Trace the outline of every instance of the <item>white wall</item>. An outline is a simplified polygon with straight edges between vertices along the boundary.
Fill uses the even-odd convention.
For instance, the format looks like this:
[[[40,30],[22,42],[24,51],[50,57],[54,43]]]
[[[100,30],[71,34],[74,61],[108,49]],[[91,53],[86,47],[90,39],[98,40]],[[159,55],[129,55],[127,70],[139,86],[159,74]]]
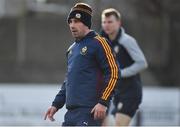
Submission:
[[[45,124],[52,125],[59,125],[63,120],[63,116],[65,112],[65,108],[64,108],[58,112],[55,116],[56,120],[55,122],[45,121],[44,120],[44,114],[47,109],[51,104],[51,102],[54,98],[57,92],[58,92],[59,87],[60,86],[51,84],[45,85],[40,85],[36,84],[32,85],[33,84],[26,85],[28,84],[22,85],[15,84],[11,85],[7,84],[3,84],[1,85],[0,86],[0,125],[47,125]]]
[[[43,120],[44,114],[47,109],[51,104],[51,102],[54,98],[57,92],[59,91],[60,85],[56,84],[40,84],[42,85],[34,84],[20,84],[22,85],[16,84],[0,84],[0,125],[59,125],[62,123],[64,114],[65,114],[66,110],[65,108],[61,109],[55,116],[56,122],[50,122],[49,120],[45,121]],[[144,97],[143,98],[143,102],[140,107],[142,117],[141,122],[142,125],[180,125],[180,90],[176,88],[149,88],[145,87],[143,93]],[[136,116],[132,122],[132,125],[134,125],[136,118]],[[111,117],[111,121],[112,119],[114,117]]]

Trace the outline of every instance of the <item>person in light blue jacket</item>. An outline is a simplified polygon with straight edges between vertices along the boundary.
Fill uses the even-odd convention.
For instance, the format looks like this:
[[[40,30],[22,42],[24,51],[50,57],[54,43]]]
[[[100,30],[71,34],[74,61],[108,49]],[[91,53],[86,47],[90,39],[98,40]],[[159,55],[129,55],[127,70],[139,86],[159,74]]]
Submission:
[[[102,23],[102,28],[101,35],[106,38],[111,42],[112,49],[115,51],[117,59],[120,65],[121,77],[119,84],[116,90],[115,89],[116,92],[114,96],[114,101],[115,108],[113,109],[113,113],[115,116],[115,121],[117,126],[128,126],[132,118],[135,114],[142,100],[142,88],[140,76],[140,72],[146,68],[148,67],[147,62],[143,53],[138,45],[137,41],[131,36],[127,34],[121,24],[121,16],[119,12],[115,9],[113,8],[108,8],[110,9],[105,9],[102,13],[101,17]]]

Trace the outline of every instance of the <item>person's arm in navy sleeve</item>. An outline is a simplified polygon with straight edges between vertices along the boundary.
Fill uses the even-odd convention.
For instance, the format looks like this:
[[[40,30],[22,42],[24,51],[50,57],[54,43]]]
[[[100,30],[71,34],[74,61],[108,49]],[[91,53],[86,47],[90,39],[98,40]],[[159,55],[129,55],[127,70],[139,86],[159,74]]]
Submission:
[[[114,89],[119,79],[120,74],[120,70],[119,69],[118,64],[113,54],[112,50],[110,46],[106,40],[106,39],[99,36],[97,36],[96,39],[97,39],[99,44],[98,53],[96,54],[97,60],[100,65],[100,66],[103,71],[103,73],[105,80],[104,88],[101,94],[101,99],[100,97],[99,103],[104,105],[107,106],[108,106],[110,98],[112,95]]]
[[[51,106],[51,108],[50,106],[46,113],[44,117],[44,121],[45,120],[48,118],[52,121],[56,120],[54,119],[54,115],[58,110],[59,109],[63,107],[65,103],[66,95],[66,78],[62,86],[60,91],[59,92],[56,96]]]
[[[61,88],[61,89],[56,96],[53,102],[52,101],[52,106],[56,107],[58,109],[62,108],[64,106],[66,97],[66,90],[65,86],[66,84],[66,80],[65,80]]]

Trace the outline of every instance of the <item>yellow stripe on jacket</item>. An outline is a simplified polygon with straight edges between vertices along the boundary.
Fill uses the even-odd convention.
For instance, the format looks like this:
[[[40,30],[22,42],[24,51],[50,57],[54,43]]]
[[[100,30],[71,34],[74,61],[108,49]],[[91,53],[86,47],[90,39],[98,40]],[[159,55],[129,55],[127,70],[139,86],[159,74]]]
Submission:
[[[110,47],[106,41],[105,38],[98,36],[94,37],[97,39],[102,46],[105,52],[105,54],[109,64],[111,73],[110,79],[107,86],[104,91],[101,98],[104,100],[107,100],[115,86],[118,79],[118,68],[116,63],[112,52]]]

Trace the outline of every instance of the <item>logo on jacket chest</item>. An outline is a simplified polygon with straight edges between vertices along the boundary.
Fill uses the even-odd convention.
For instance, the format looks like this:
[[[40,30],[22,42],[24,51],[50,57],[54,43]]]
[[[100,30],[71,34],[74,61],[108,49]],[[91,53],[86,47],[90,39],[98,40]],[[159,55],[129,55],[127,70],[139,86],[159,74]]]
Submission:
[[[119,49],[120,50],[118,45],[117,44],[114,48],[115,53],[119,53]]]
[[[81,56],[82,55],[86,55],[88,50],[87,46],[84,46],[80,51]]]

